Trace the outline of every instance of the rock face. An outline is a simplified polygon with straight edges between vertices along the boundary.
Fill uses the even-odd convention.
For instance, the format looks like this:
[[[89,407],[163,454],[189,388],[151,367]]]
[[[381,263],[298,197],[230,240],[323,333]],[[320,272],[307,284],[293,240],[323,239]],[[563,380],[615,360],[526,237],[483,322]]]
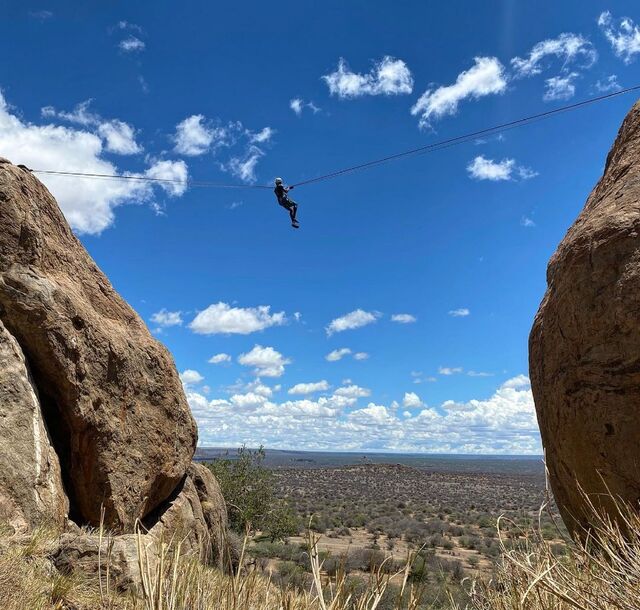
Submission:
[[[565,522],[577,534],[588,524],[587,509],[577,483],[600,505],[615,518],[615,512],[608,497],[595,494],[609,493],[635,504],[640,500],[640,105],[638,101],[626,118],[607,160],[604,175],[589,197],[583,210],[561,243],[550,261],[547,274],[548,288],[536,317],[530,337],[530,377],[553,491]]]
[[[141,584],[140,560],[138,556],[138,548],[143,549],[143,565],[152,572],[158,564],[162,543],[170,546],[169,554],[171,558],[179,542],[181,554],[197,557],[204,563],[224,568],[223,557],[226,543],[227,513],[225,503],[216,480],[207,468],[198,464],[192,464],[185,478],[162,508],[148,516],[148,521],[154,524],[148,530],[143,522],[139,530],[140,534],[127,534],[114,536],[85,531],[69,532],[61,537],[56,550],[52,553],[54,564],[59,571],[66,573],[81,571],[84,575],[99,577],[105,582],[108,573],[112,585],[121,590],[138,590]]]
[[[60,461],[63,481],[70,503],[70,515],[77,523],[99,524],[102,504],[105,509],[105,524],[112,529],[131,531],[136,518],[144,518],[163,504],[184,479],[196,446],[196,429],[175,366],[167,350],[152,337],[138,315],[120,297],[73,234],[51,194],[30,172],[0,159],[0,320],[26,357],[39,398],[44,419]]]
[[[43,523],[49,523],[60,528],[65,525],[68,509],[68,502],[63,486],[59,461],[51,443],[47,428],[42,418],[39,399],[24,356],[17,342],[0,321],[0,518],[19,530],[25,530]]]

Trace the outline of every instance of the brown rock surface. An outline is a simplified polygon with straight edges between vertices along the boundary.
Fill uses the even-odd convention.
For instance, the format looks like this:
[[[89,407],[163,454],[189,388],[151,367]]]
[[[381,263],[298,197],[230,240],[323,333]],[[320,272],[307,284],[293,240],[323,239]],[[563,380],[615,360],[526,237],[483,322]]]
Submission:
[[[150,519],[154,524],[148,532],[157,539],[169,543],[181,542],[183,551],[198,556],[202,561],[222,567],[223,552],[227,525],[227,517],[226,506],[216,479],[206,467],[196,463],[192,464],[182,485],[174,492],[174,496],[155,514],[150,515]]]
[[[47,522],[62,529],[65,524],[68,511],[68,502],[63,486],[58,458],[51,445],[49,435],[41,414],[40,403],[25,358],[19,345],[0,321],[0,519],[5,520],[17,530],[24,530]]]
[[[59,457],[70,502],[70,514],[77,522],[99,524],[101,504],[105,506],[105,524],[113,528],[131,529],[136,519],[145,517],[171,495],[189,467],[196,443],[196,428],[170,354],[150,334],[143,322],[116,292],[72,232],[51,194],[31,173],[0,159],[0,318],[27,357],[53,442]]]
[[[609,492],[629,502],[637,503],[640,498],[640,105],[638,101],[626,118],[607,160],[604,175],[589,197],[584,208],[550,260],[547,274],[548,288],[534,322],[530,337],[530,377],[553,491],[565,522],[575,532],[588,523],[585,505],[577,483],[615,517],[610,501],[599,494]]]
[[[136,534],[112,536],[105,535],[101,538],[99,534],[82,531],[78,533],[64,533],[58,541],[58,547],[52,554],[53,564],[62,574],[81,573],[84,578],[100,579],[105,587],[108,573],[111,586],[121,591],[139,589],[141,582],[140,563],[138,557],[138,542]],[[140,540],[141,545],[147,549],[144,555],[144,565],[149,567],[152,574],[157,564],[157,556],[156,539],[143,535]]]

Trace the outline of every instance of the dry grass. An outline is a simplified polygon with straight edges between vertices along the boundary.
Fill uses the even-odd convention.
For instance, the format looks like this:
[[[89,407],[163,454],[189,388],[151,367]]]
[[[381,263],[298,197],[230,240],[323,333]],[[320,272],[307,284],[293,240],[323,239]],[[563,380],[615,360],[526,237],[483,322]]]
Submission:
[[[474,582],[472,593],[473,607],[478,610],[638,610],[640,606],[640,514],[637,509],[612,498],[616,513],[613,519],[594,505],[589,497],[583,494],[590,517],[590,529],[583,532],[582,540],[568,541],[568,553],[560,557],[555,556],[553,545],[544,539],[537,530],[522,533],[516,545],[509,550],[501,534],[502,556],[497,575],[491,582]]]
[[[136,597],[109,590],[103,580],[104,572],[94,580],[57,574],[49,558],[55,543],[56,532],[43,528],[25,537],[0,530],[0,605],[3,610],[379,610],[386,593],[387,609],[391,578],[400,585],[394,606],[396,610],[417,610],[421,608],[419,591],[410,580],[411,557],[400,575],[385,574],[382,567],[371,576],[367,586],[356,594],[341,570],[331,579],[324,573],[316,536],[310,535],[308,542],[312,584],[307,591],[282,590],[256,571],[239,570],[231,577],[180,553],[180,543],[163,545],[152,557],[140,535],[138,545],[138,563],[144,580]],[[493,580],[469,583],[473,609],[481,610],[638,610],[640,606],[640,513],[618,504],[619,515],[615,523],[592,506],[592,527],[584,541],[568,542],[569,553],[559,557],[554,554],[554,547],[536,530],[523,531],[517,540],[505,538],[503,531],[513,532],[513,524],[498,523],[503,556]],[[105,550],[103,571],[108,569],[108,536],[104,536]]]

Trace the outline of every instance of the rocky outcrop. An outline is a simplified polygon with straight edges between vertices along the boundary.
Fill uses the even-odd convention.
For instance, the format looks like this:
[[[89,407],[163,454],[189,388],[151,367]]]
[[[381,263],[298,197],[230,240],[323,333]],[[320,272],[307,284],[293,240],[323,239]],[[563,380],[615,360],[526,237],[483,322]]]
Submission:
[[[54,447],[60,459],[64,483],[70,502],[70,515],[76,522],[97,525],[104,505],[106,526],[130,532],[136,519],[143,519],[162,506],[184,479],[196,446],[196,428],[171,356],[165,348],[151,336],[143,322],[112,287],[70,229],[50,192],[29,172],[0,159],[0,319],[26,357]]]
[[[51,443],[47,428],[42,417],[39,399],[23,353],[17,342],[0,321],[0,519],[18,530],[24,530],[46,523],[61,528],[65,525],[68,511],[68,502],[63,486],[59,461]]]
[[[180,554],[195,557],[204,563],[224,569],[223,560],[226,542],[227,518],[226,507],[216,479],[206,467],[194,463],[170,499],[157,511],[147,517],[147,524],[141,523],[135,534],[112,535],[107,532],[76,531],[63,534],[52,554],[55,567],[63,573],[81,572],[85,576],[92,576],[102,579],[106,585],[107,574],[111,585],[120,590],[137,591],[141,585],[140,558],[139,553],[141,549],[144,569],[153,572],[163,552],[173,556],[179,545]]]
[[[550,261],[547,274],[548,288],[536,317],[530,337],[530,376],[553,492],[565,522],[577,534],[588,524],[588,511],[579,486],[590,495],[593,502],[616,516],[609,494],[636,505],[640,497],[640,122],[640,101],[626,117],[607,160],[604,175],[589,197],[583,210],[561,243]]]
[[[153,573],[157,565],[157,548],[155,539],[143,537],[139,540],[136,534],[112,536],[82,531],[75,533],[64,533],[58,541],[58,548],[52,552],[53,563],[59,572],[66,574],[80,573],[85,578],[101,580],[104,587],[108,578],[111,586],[120,591],[139,591],[141,584],[141,574],[138,547],[140,543],[143,554],[143,565],[149,568],[149,572]]]

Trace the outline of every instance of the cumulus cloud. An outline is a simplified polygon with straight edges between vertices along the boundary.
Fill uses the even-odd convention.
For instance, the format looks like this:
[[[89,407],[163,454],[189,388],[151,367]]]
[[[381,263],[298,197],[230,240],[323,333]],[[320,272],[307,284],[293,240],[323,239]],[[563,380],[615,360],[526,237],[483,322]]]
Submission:
[[[342,332],[363,327],[377,321],[380,316],[380,314],[376,312],[368,312],[361,309],[357,309],[341,317],[332,320],[326,328],[327,335],[330,336],[336,333]]]
[[[330,388],[329,381],[323,380],[318,382],[304,383],[299,383],[295,385],[288,390],[288,394],[293,395],[299,394],[300,395],[305,395],[312,394],[317,392],[326,391]]]
[[[126,38],[120,41],[118,46],[122,52],[128,53],[143,52],[146,46],[145,43],[136,36],[131,35]]]
[[[188,156],[196,156],[204,154],[214,147],[225,142],[226,134],[226,130],[221,127],[214,127],[208,124],[203,114],[189,116],[176,125],[176,129],[173,139],[175,143],[175,152]]]
[[[283,375],[285,371],[285,366],[292,362],[272,347],[264,347],[256,344],[250,352],[242,354],[238,357],[238,361],[241,365],[254,368],[254,373],[256,376],[269,377],[279,377]]]
[[[219,364],[231,362],[231,357],[229,354],[225,353],[218,353],[211,357],[208,361],[208,363],[213,364]]]
[[[51,106],[42,112],[45,119],[61,118],[82,125],[80,128],[51,124],[38,125],[24,121],[11,111],[4,97],[0,92],[0,138],[3,154],[15,163],[22,163],[36,169],[64,170],[74,172],[116,175],[121,174],[114,164],[103,157],[108,145],[98,132],[100,120],[85,108],[84,117],[81,108],[76,121],[62,117]],[[79,233],[98,234],[113,224],[115,207],[129,203],[152,203],[154,198],[154,190],[152,184],[133,180],[96,180],[50,175],[40,175],[41,179],[56,198],[71,227]],[[162,167],[156,162],[147,171],[152,176]],[[186,175],[187,167],[183,163],[181,171]],[[174,191],[183,192],[185,187]],[[64,159],[64,168],[59,164]]]
[[[164,160],[159,160],[154,162],[152,166],[145,171],[144,175],[149,178],[157,181],[158,186],[171,196],[176,197],[183,195],[186,192],[188,184],[188,168],[185,162],[181,160],[176,161]]]
[[[631,63],[635,57],[635,55],[640,53],[640,26],[636,25],[632,19],[624,17],[615,21],[609,11],[605,11],[599,16],[598,23],[605,36],[611,45],[615,55],[623,60],[627,64]]]
[[[353,354],[353,358],[358,361],[360,361],[367,360],[370,356],[368,353],[364,352],[358,352]]]
[[[453,317],[464,317],[469,316],[471,312],[468,308],[460,308],[452,310],[451,309],[448,313],[448,314]]]
[[[151,315],[151,320],[152,322],[162,327],[167,327],[178,326],[182,325],[183,321],[182,316],[180,311],[175,311],[173,312],[163,308],[159,311]]]
[[[198,334],[240,334],[244,335],[263,330],[273,326],[280,326],[286,323],[286,317],[284,312],[271,313],[271,306],[261,306],[250,308],[233,307],[223,301],[211,305],[197,314],[193,321],[189,324],[189,328]]]
[[[353,385],[345,386],[341,387],[335,390],[334,395],[354,399],[370,396],[371,392],[369,389],[358,386],[359,385],[351,384]]]
[[[545,92],[543,96],[543,100],[548,102],[550,101],[567,100],[573,97],[575,94],[576,89],[574,81],[579,77],[578,73],[574,72],[571,73],[550,78],[545,81]]]
[[[389,405],[369,403],[362,407],[357,402],[362,399],[333,394],[312,400],[308,398],[275,402],[268,396],[248,389],[245,393],[235,393],[229,398],[208,399],[201,393],[187,390],[187,397],[199,426],[201,444],[210,446],[230,444],[256,446],[262,444],[279,449],[340,450],[380,450],[398,452],[524,454],[541,454],[541,447],[531,390],[526,376],[519,376],[498,387],[490,396],[462,402],[447,401],[437,407],[415,406],[403,411],[396,402]],[[417,404],[412,396],[409,404]]]
[[[106,149],[110,152],[125,155],[140,153],[142,149],[135,140],[135,132],[132,126],[122,121],[116,120],[112,120],[101,123],[98,127],[98,132],[102,138],[106,141]]]
[[[180,373],[180,378],[184,386],[186,387],[199,384],[205,379],[197,370],[187,369]]]
[[[341,98],[354,98],[366,95],[393,95],[410,94],[413,89],[413,78],[410,70],[404,61],[386,55],[382,60],[376,62],[370,72],[365,74],[356,73],[350,70],[345,60],[340,58],[336,71],[322,77],[328,86],[331,95],[336,95]]]
[[[339,361],[344,357],[352,353],[351,349],[347,348],[341,348],[332,351],[324,357],[326,360],[332,362]]]
[[[546,68],[545,62],[550,57],[554,57],[563,61],[563,69],[570,64],[580,61],[583,68],[591,67],[597,61],[598,55],[592,43],[580,35],[569,33],[564,33],[554,39],[549,39],[541,41],[534,46],[526,58],[514,57],[511,61],[515,77],[527,77],[539,74]]]
[[[456,113],[461,102],[469,98],[476,99],[490,95],[501,94],[506,90],[507,82],[504,67],[496,57],[476,57],[474,65],[470,69],[459,74],[454,84],[425,91],[411,109],[411,115],[420,116],[420,127],[427,127],[435,119]]]
[[[413,392],[407,392],[404,396],[402,403],[403,407],[408,408],[417,408],[423,406],[423,402],[417,394]]]
[[[536,226],[536,223],[530,218],[529,217],[523,216],[520,222],[521,226],[529,228],[532,228]]]
[[[515,160],[507,158],[500,161],[496,161],[487,158],[483,155],[478,155],[467,165],[467,171],[471,178],[478,180],[501,181],[509,181],[517,178],[524,180],[535,177],[538,174],[530,168],[517,164]]]
[[[92,100],[86,100],[76,105],[71,111],[58,111],[52,105],[41,108],[41,115],[46,118],[56,118],[87,127],[95,128],[96,133],[103,139],[106,151],[113,153],[127,155],[140,153],[143,149],[136,141],[136,131],[129,123],[116,119],[105,119],[90,109]]]

